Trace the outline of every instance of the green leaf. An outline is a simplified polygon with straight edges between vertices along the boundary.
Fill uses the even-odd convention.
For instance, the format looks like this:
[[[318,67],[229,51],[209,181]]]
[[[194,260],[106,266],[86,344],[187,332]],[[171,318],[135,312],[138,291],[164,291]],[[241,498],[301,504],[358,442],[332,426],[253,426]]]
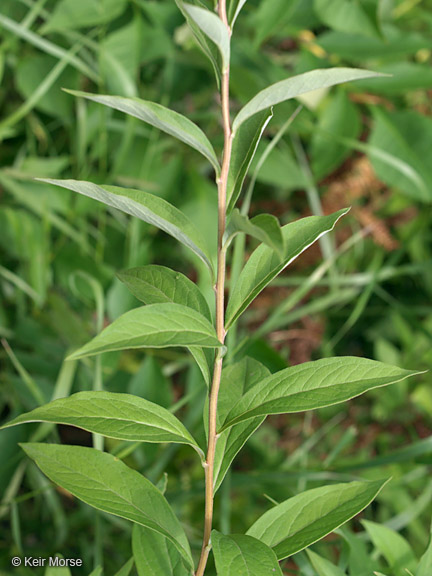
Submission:
[[[146,306],[129,311],[117,319],[86,345],[68,357],[68,359],[77,359],[95,355],[105,352],[148,347],[154,348],[199,346],[204,347],[218,347],[222,345],[218,340],[213,325],[204,317],[190,308],[177,304],[166,303]]]
[[[349,520],[364,509],[376,496],[387,481],[375,481],[371,482],[354,482],[311,489],[291,498],[269,510],[252,525],[247,534],[256,538],[273,548],[279,560],[289,557],[324,537]]]
[[[72,576],[70,569],[66,566],[62,567],[63,566],[47,566],[46,570],[45,568],[44,576]],[[56,554],[55,553],[54,558],[62,558],[64,557],[60,554]]]
[[[228,13],[228,20],[230,24],[231,29],[233,29],[234,25],[239,14],[243,7],[246,3],[247,0],[231,0],[229,4]]]
[[[285,253],[282,262],[277,254],[267,246],[261,245],[253,252],[242,271],[233,289],[231,298],[228,303],[226,314],[226,330],[230,327],[264,288],[297,257],[324,234],[332,230],[336,223],[349,210],[342,210],[328,216],[314,216],[302,219],[284,226],[282,230],[285,246]]]
[[[144,267],[134,268],[118,274],[120,279],[138,299],[147,304],[153,304],[170,302],[185,305],[195,310],[204,316],[210,321],[212,320],[208,304],[198,287],[184,275],[162,266],[149,265]],[[198,347],[193,346],[188,348],[199,366],[208,387],[210,380],[210,375],[213,359],[210,351],[205,351]]]
[[[219,576],[271,576],[269,575],[283,576],[276,556],[272,549],[262,542],[250,536],[244,535],[224,535],[213,529],[211,536],[212,548],[215,559],[217,574]]]
[[[189,15],[185,8],[184,2],[181,0],[174,0],[177,6],[185,18],[200,48],[209,59],[213,67],[215,74],[217,84],[219,89],[220,83],[220,79],[221,73],[219,61],[219,51],[215,45],[211,42],[209,42],[206,36],[195,22]]]
[[[181,554],[171,541],[160,534],[148,528],[135,524],[133,528],[132,537],[132,548],[138,576],[159,576],[163,575],[172,576],[190,576],[191,572],[184,565]]]
[[[66,90],[70,94],[96,102],[125,113],[155,127],[187,144],[198,151],[209,160],[218,175],[220,171],[219,163],[212,145],[202,130],[190,120],[184,116],[159,104],[135,98],[127,98],[119,96],[100,95],[72,90]]]
[[[140,474],[127,466],[121,461],[109,454],[90,448],[75,446],[65,446],[49,444],[27,443],[21,445],[28,456],[33,459],[46,476],[84,502],[102,511],[124,518],[148,528],[169,539],[181,554],[188,566],[193,566],[190,548],[184,531],[165,498],[155,486]]]
[[[222,429],[256,416],[272,414],[300,412],[337,404],[357,396],[371,389],[388,385],[402,380],[419,372],[406,370],[371,360],[357,357],[337,357],[324,359],[287,368],[270,376],[259,384],[259,390],[255,387],[243,396],[241,400],[232,408]]]
[[[430,576],[432,573],[432,524],[431,527],[429,544],[425,552],[421,558],[416,572],[416,576]]]
[[[416,573],[417,561],[415,556],[409,544],[403,537],[393,530],[383,525],[368,521],[361,521],[366,529],[375,547],[386,560],[394,576],[406,576],[406,569]]]
[[[348,544],[349,548],[348,566],[350,574],[357,576],[369,576],[375,572],[379,567],[379,565],[376,558],[372,558],[369,552],[369,548],[365,540],[362,539],[363,534],[356,535],[347,529],[343,528],[339,532]]]
[[[378,35],[378,29],[376,24],[369,17],[367,13],[358,0],[314,0],[314,8],[321,21],[333,29],[347,33],[374,36]]]
[[[233,132],[235,133],[242,123],[250,117],[259,112],[268,109],[277,104],[315,90],[333,86],[339,84],[360,79],[383,76],[381,74],[366,70],[350,68],[329,68],[327,69],[320,69],[307,72],[279,82],[261,91],[242,108],[235,118],[233,124]]]
[[[139,397],[127,394],[98,391],[96,392],[80,392],[66,398],[59,399],[19,416],[4,426],[6,428],[20,424],[32,422],[47,422],[75,426],[93,433],[116,439],[134,442],[170,442],[188,444],[202,453],[193,437],[178,419],[166,409],[154,403]]]
[[[162,266],[154,265],[133,268],[117,274],[119,278],[128,288],[136,298],[146,304],[156,304],[170,302],[184,305],[197,311],[211,321],[211,314],[206,299],[195,283],[181,273]]]
[[[231,409],[241,398],[247,392],[267,378],[270,374],[269,370],[255,359],[246,357],[242,360],[223,369],[218,400],[217,424],[218,428],[222,425]],[[248,439],[263,422],[264,417],[257,417],[229,428],[220,434],[216,446],[214,469],[214,490],[218,490],[235,457]]]
[[[204,8],[184,3],[183,6],[185,10],[190,17],[204,33],[218,48],[222,58],[223,72],[228,69],[230,61],[230,37],[227,28],[219,17],[215,14]]]
[[[241,214],[238,209],[234,209],[231,215],[226,231],[227,242],[231,242],[232,238],[241,233],[247,234],[255,238],[268,246],[278,254],[281,260],[284,258],[284,240],[278,219],[274,216],[270,214],[261,214],[251,219],[246,215]]]
[[[148,223],[157,227],[173,237],[189,248],[212,270],[211,260],[205,242],[191,221],[179,210],[165,200],[147,192],[136,190],[104,185],[100,186],[93,183],[83,181],[69,180],[40,179],[41,181],[68,189],[91,198],[136,217]]]
[[[322,557],[315,553],[311,550],[306,550],[307,554],[312,565],[318,576],[346,576],[346,572],[328,560]]]
[[[214,350],[207,348],[201,348],[197,346],[190,346],[188,348],[190,352],[197,364],[201,372],[207,387],[209,387],[211,379],[212,369],[214,362]]]
[[[129,576],[134,564],[134,559],[130,558],[123,566],[115,575],[116,576]]]
[[[233,139],[230,164],[227,185],[227,194],[228,214],[232,211],[240,195],[244,181],[264,131],[272,116],[272,112],[265,111],[250,118],[242,124]]]

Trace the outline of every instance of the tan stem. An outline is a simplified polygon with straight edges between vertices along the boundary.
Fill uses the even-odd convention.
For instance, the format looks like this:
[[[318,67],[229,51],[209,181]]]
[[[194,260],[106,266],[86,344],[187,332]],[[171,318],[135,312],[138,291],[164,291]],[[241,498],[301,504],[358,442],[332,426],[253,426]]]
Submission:
[[[231,157],[232,143],[232,138],[229,107],[229,67],[223,72],[221,87],[221,100],[224,137],[224,144],[223,159],[220,178],[218,180],[218,245],[216,295],[216,330],[219,341],[223,344],[225,340],[224,301],[225,288],[226,256],[223,244],[226,222],[226,206],[227,184]],[[203,576],[206,566],[210,549],[210,541],[213,517],[214,485],[214,464],[217,436],[217,408],[223,361],[223,357],[218,353],[215,360],[209,405],[208,447],[205,468],[205,520],[203,541],[201,553],[195,576]],[[219,15],[231,34],[227,19],[226,10],[226,0],[219,0]]]

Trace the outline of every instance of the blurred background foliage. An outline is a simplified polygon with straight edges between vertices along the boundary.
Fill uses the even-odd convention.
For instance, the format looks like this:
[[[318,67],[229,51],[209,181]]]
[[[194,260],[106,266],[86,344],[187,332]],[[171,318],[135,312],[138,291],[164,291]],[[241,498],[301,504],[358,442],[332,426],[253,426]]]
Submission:
[[[197,282],[211,301],[212,291],[198,261],[161,232],[83,197],[36,182],[35,177],[71,177],[142,189],[170,200],[190,216],[215,248],[217,199],[211,171],[197,154],[142,123],[61,91],[66,88],[137,97],[162,103],[190,117],[205,130],[219,152],[223,144],[214,71],[197,46],[173,0],[0,0],[0,338],[0,409],[5,420],[52,398],[91,388],[98,377],[109,391],[128,391],[174,409],[196,436],[203,437],[202,408],[206,391],[198,370],[183,352],[157,351],[103,355],[101,366],[94,362],[63,362],[67,352],[88,340],[102,323],[107,323],[138,304],[114,275],[124,268],[151,263],[173,266]],[[333,236],[308,251],[258,298],[230,337],[231,359],[254,355],[271,370],[330,355],[363,355],[407,368],[430,370],[432,363],[432,98],[432,0],[248,0],[237,22],[232,55],[232,109],[236,110],[262,88],[295,73],[333,66],[363,66],[392,76],[352,83],[278,106],[262,140],[248,180],[251,213],[272,212],[284,223],[311,213],[330,212],[349,205],[353,207]],[[280,501],[305,488],[348,479],[393,477],[376,502],[348,527],[284,564],[284,573],[305,576],[370,576],[374,571],[397,576],[414,571],[428,543],[432,495],[431,372],[340,406],[300,415],[269,418],[235,462],[218,495],[216,527],[241,533],[274,501]],[[28,439],[59,438],[63,443],[91,444],[91,436],[70,427],[33,426],[8,429],[0,433],[0,572],[8,575],[12,555],[46,556],[58,552],[83,559],[85,576],[105,557],[106,575],[114,574],[130,557],[130,525],[106,515],[94,534],[94,511],[50,484],[24,456],[16,443]],[[203,501],[202,471],[185,446],[137,445],[108,441],[106,447],[162,487],[184,524],[195,550],[200,547]],[[302,107],[289,129],[285,122],[301,103]],[[16,575],[38,572],[24,567],[13,571]],[[254,247],[248,240],[246,254]]]

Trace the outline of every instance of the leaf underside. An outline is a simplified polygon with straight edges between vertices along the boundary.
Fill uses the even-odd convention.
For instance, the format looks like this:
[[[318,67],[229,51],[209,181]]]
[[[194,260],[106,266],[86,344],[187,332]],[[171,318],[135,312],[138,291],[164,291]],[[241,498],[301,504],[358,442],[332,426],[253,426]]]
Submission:
[[[36,422],[47,422],[75,426],[93,433],[116,439],[133,442],[166,442],[185,443],[196,447],[197,443],[179,420],[166,409],[152,402],[131,394],[127,394],[98,391],[99,392],[80,392],[68,397],[55,400],[28,413],[19,416],[7,424],[5,428],[25,423]]]
[[[165,200],[147,192],[105,185],[101,186],[93,183],[83,181],[69,180],[39,179],[41,181],[71,190],[138,218],[162,230],[173,237],[193,251],[212,271],[213,269],[205,241],[191,221],[178,209]]]
[[[132,310],[122,315],[106,328],[95,338],[71,355],[68,359],[77,359],[102,353],[128,349],[146,348],[185,347],[195,346],[212,348],[221,346],[213,326],[206,318],[188,307],[172,303],[164,303],[145,306]]]

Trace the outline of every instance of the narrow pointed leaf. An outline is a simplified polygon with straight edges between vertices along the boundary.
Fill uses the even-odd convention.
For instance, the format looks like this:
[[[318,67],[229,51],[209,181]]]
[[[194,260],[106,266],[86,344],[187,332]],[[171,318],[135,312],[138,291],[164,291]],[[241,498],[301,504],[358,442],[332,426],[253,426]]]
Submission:
[[[227,213],[230,214],[234,207],[240,195],[244,181],[263,133],[273,114],[267,110],[250,118],[242,124],[233,139],[230,165],[227,184],[227,202],[228,206]]]
[[[250,117],[259,112],[268,109],[277,104],[309,92],[347,82],[362,79],[382,76],[382,74],[366,70],[350,68],[330,68],[310,71],[279,82],[261,91],[240,110],[233,122],[233,131],[236,132],[241,125]]]
[[[205,242],[201,235],[191,221],[179,210],[165,200],[147,192],[105,185],[101,186],[86,181],[41,179],[41,181],[68,189],[103,203],[142,220],[164,231],[192,250],[212,271],[211,259]]]
[[[252,525],[247,534],[256,538],[273,548],[279,560],[287,558],[319,540],[352,518],[361,511],[373,500],[387,481],[375,481],[373,482],[354,482],[323,487],[309,490],[291,498],[269,510]]]
[[[217,574],[219,576],[244,576],[282,576],[282,572],[279,565],[277,558],[273,550],[265,544],[253,537],[241,534],[229,535],[224,535],[213,529],[211,537],[212,548],[215,559]]]
[[[212,369],[214,362],[214,350],[207,348],[203,348],[196,346],[189,346],[188,348],[190,352],[197,364],[201,372],[207,387],[211,386],[210,385]]]
[[[132,547],[136,568],[139,576],[190,576],[191,572],[185,566],[181,555],[171,541],[155,531],[135,523],[132,534]]]
[[[247,0],[232,0],[229,4],[228,13],[228,19],[230,23],[232,29],[238,16],[240,12],[245,4]]]
[[[217,426],[221,427],[231,409],[241,398],[247,392],[258,385],[270,375],[270,371],[263,365],[255,359],[247,357],[238,362],[223,369],[218,400]],[[214,468],[214,483],[215,491],[218,490],[232,462],[247,440],[263,422],[265,417],[257,417],[236,425],[221,433],[216,445]]]
[[[129,576],[134,564],[134,559],[130,558],[115,575],[116,576]]]
[[[170,269],[166,267],[155,265],[146,266],[129,269],[118,274],[119,279],[124,283],[136,298],[146,304],[159,304],[171,302],[187,306],[197,311],[211,321],[211,314],[206,300],[199,288],[188,278],[179,272]]]
[[[228,68],[230,60],[230,39],[227,28],[219,17],[215,14],[204,8],[184,3],[183,6],[185,10],[190,17],[208,38],[217,46],[222,58],[223,71]]]
[[[315,553],[311,550],[307,550],[307,553],[313,567],[316,572],[317,576],[346,576],[346,572],[328,560],[322,557]]]
[[[71,355],[68,359],[77,359],[112,351],[150,347],[152,348],[201,346],[206,347],[217,347],[222,346],[217,339],[215,330],[208,320],[193,310],[182,305],[169,303],[165,304],[155,304],[131,310],[117,319],[86,345]]]
[[[75,426],[93,433],[116,439],[134,442],[170,442],[188,444],[199,450],[196,442],[181,422],[166,409],[152,402],[130,394],[114,393],[100,391],[96,392],[80,392],[66,398],[59,399],[19,416],[4,426],[5,428],[29,422],[47,422]]]
[[[163,266],[149,265],[149,266],[134,268],[118,274],[120,279],[138,299],[147,304],[153,304],[170,302],[184,305],[194,309],[211,321],[211,314],[207,302],[198,287],[184,275]],[[211,351],[206,351],[196,346],[191,346],[189,349],[199,367],[208,387],[210,382],[210,374],[213,358]]]
[[[415,572],[417,567],[417,560],[411,547],[405,538],[390,528],[384,525],[369,521],[362,521],[363,524],[374,546],[385,559],[392,570],[393,576],[405,576],[408,570]]]
[[[278,219],[274,216],[270,214],[262,214],[250,219],[245,215],[241,214],[238,209],[234,209],[232,213],[226,233],[227,237],[232,237],[239,233],[244,233],[250,235],[269,247],[276,252],[282,261],[284,255],[284,240]]]
[[[220,86],[220,78],[221,74],[220,63],[220,54],[218,49],[207,37],[196,23],[190,16],[186,10],[184,0],[175,0],[176,5],[186,20],[199,46],[210,61],[214,70],[218,89]]]
[[[297,257],[324,234],[332,230],[337,222],[348,210],[342,210],[328,216],[316,216],[308,217],[286,225],[281,229],[285,245],[285,253],[282,261],[272,249],[265,245],[261,245],[253,252],[242,271],[234,287],[226,312],[226,330],[230,327],[264,288]]]
[[[419,372],[407,370],[360,357],[335,357],[306,363],[296,366],[290,367],[268,377],[260,385],[247,392],[243,397],[231,410],[223,427],[225,429],[233,424],[258,416],[273,414],[298,412],[320,408],[343,402],[359,395],[371,389],[388,385],[402,380]]]
[[[118,96],[100,95],[71,90],[65,91],[77,97],[81,97],[96,102],[125,113],[153,126],[187,144],[205,156],[213,166],[217,174],[219,174],[220,168],[214,149],[207,137],[199,127],[186,117],[157,103],[147,101],[136,98],[129,98]]]
[[[109,454],[90,448],[75,446],[65,446],[49,444],[27,443],[21,445],[28,456],[33,459],[46,476],[84,502],[102,511],[124,518],[153,530],[169,539],[181,554],[188,566],[193,566],[190,548],[184,531],[165,498],[151,482],[116,458]]]

